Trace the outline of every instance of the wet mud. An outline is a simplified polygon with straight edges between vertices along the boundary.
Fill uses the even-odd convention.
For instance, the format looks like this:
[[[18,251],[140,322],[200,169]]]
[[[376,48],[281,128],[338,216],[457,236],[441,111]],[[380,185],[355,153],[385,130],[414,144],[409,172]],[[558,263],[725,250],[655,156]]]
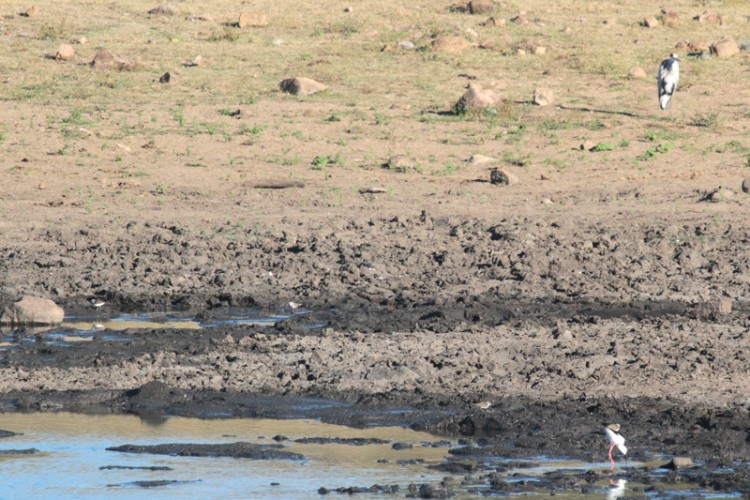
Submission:
[[[92,314],[87,299],[93,296],[109,301],[98,314],[111,315],[126,311],[171,310],[209,323],[243,310],[279,311],[298,301],[302,310],[270,326],[226,324],[201,330],[162,328],[95,332],[89,342],[54,343],[42,332],[16,332],[16,340],[0,352],[0,410],[68,410],[90,412],[130,412],[155,422],[173,415],[203,417],[308,417],[355,426],[378,424],[406,425],[446,435],[485,439],[471,453],[515,457],[542,453],[600,460],[608,445],[599,431],[603,422],[621,422],[634,461],[650,453],[678,454],[727,465],[750,455],[749,350],[750,229],[739,220],[644,219],[640,221],[511,217],[493,219],[434,216],[425,212],[414,216],[330,219],[299,224],[285,219],[268,231],[249,230],[239,239],[174,225],[134,224],[126,237],[116,231],[34,230],[25,242],[0,246],[0,284],[7,301],[27,291],[54,297],[70,315]],[[492,407],[481,411],[474,405],[487,400]]]
[[[226,457],[259,460],[304,460],[304,455],[283,450],[283,446],[276,444],[262,445],[244,442],[208,444],[182,443],[171,443],[155,445],[133,445],[129,444],[106,448],[109,451],[127,453],[163,455],[186,457]]]

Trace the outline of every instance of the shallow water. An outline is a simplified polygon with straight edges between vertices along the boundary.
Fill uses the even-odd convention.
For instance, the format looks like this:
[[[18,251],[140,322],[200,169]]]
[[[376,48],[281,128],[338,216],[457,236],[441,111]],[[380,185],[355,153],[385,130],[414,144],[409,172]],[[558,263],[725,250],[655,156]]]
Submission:
[[[318,487],[329,488],[397,484],[402,489],[394,495],[377,495],[403,498],[410,483],[437,483],[450,474],[426,469],[427,465],[441,463],[448,454],[448,442],[434,447],[439,437],[398,427],[377,427],[359,429],[327,424],[314,420],[214,419],[170,418],[155,424],[130,415],[96,416],[65,413],[0,414],[0,428],[24,434],[0,439],[0,499],[23,498],[177,498],[318,498]],[[646,485],[620,478],[628,469],[650,465],[632,461],[618,466],[612,477],[601,476],[593,483],[566,489],[554,489],[555,496],[566,499],[665,498],[738,498],[738,494],[713,492],[689,484],[659,485],[658,478],[667,471],[656,469],[650,475],[656,480]],[[106,451],[107,447],[130,444],[197,443],[231,443],[241,441],[262,444],[276,443],[272,437],[279,434],[290,438],[282,442],[286,450],[303,454],[304,460],[262,460],[134,454]],[[607,471],[609,463],[590,463],[538,456],[528,458],[528,466],[519,466],[503,473],[503,480],[509,484],[521,482],[532,485],[521,494],[527,496],[550,496],[550,486],[543,481],[545,473],[561,471],[573,474],[589,470]],[[481,472],[471,476],[451,475],[451,485],[458,498],[475,498],[493,493]],[[303,437],[374,438],[413,444],[412,449],[394,450],[391,443],[360,446],[344,444],[303,444],[290,441]],[[489,457],[485,461],[489,473],[498,465],[523,462],[524,460]],[[172,470],[99,469],[108,466],[168,467]],[[177,481],[173,484],[144,488],[133,483],[158,480]],[[36,454],[1,454],[8,450],[24,450],[30,448],[38,450]],[[658,494],[648,489],[658,484]],[[403,464],[416,459],[422,463]]]
[[[312,420],[279,420],[247,419],[205,420],[182,418],[170,418],[160,425],[151,425],[134,416],[92,416],[64,413],[0,414],[0,428],[24,434],[0,440],[0,450],[36,448],[40,453],[32,455],[0,455],[1,498],[43,498],[82,497],[135,498],[148,494],[148,498],[271,498],[305,498],[317,496],[318,487],[369,486],[376,483],[406,485],[412,482],[439,480],[444,474],[428,472],[423,466],[399,466],[395,460],[419,458],[429,463],[439,462],[447,449],[418,446],[421,441],[434,441],[434,436],[399,428],[373,428],[362,430],[325,424]],[[416,443],[415,449],[396,451],[388,445],[357,446],[338,444],[299,444],[284,441],[285,449],[305,455],[304,461],[180,457],[112,452],[105,448],[124,444],[191,443],[230,443],[240,441],[269,444],[277,433],[293,439],[304,437],[374,437]],[[175,480],[184,482],[145,490],[128,483],[154,480]],[[166,466],[174,469],[167,471],[127,470],[102,470],[98,468],[112,466]],[[377,463],[386,457],[389,463]]]

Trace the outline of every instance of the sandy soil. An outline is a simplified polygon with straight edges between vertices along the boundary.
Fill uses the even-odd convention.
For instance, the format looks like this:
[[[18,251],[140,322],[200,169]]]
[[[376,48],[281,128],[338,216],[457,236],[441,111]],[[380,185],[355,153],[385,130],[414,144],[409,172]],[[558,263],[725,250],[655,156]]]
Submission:
[[[693,441],[709,453],[746,453],[750,386],[748,346],[750,271],[748,197],[738,188],[747,172],[743,142],[748,121],[735,107],[747,92],[743,82],[706,97],[711,82],[695,81],[676,97],[672,115],[656,117],[652,82],[617,79],[614,91],[550,59],[547,63],[572,79],[557,85],[560,105],[540,109],[519,98],[508,102],[515,120],[501,123],[448,116],[453,101],[440,85],[439,102],[399,105],[397,94],[349,105],[341,95],[303,100],[270,91],[252,104],[214,103],[207,97],[182,107],[186,124],[213,119],[226,131],[263,126],[263,140],[240,143],[221,135],[189,133],[175,124],[174,97],[156,84],[139,88],[148,95],[163,93],[165,101],[138,102],[134,110],[109,100],[77,114],[60,102],[14,99],[4,103],[0,233],[0,289],[6,302],[26,293],[51,297],[74,315],[94,296],[109,300],[108,311],[178,309],[218,317],[233,307],[277,309],[298,301],[327,327],[309,331],[293,320],[268,328],[226,328],[205,332],[128,332],[130,343],[97,340],[65,348],[27,343],[0,352],[0,386],[5,408],[119,408],[147,383],[155,380],[209,408],[218,397],[226,413],[243,414],[246,394],[333,397],[366,405],[407,404],[425,409],[422,425],[471,433],[513,432],[519,444],[543,424],[561,428],[576,420],[566,446],[584,449],[587,429],[603,420],[620,420],[636,439],[673,452]],[[488,167],[466,162],[474,154],[487,154],[518,176],[512,186],[490,185]],[[507,92],[526,92],[542,74],[543,63],[535,62]],[[495,428],[471,405],[482,400],[497,402]],[[585,140],[618,144],[614,151],[588,152],[578,147]],[[727,120],[696,124],[696,115],[708,105]],[[10,16],[3,36],[15,40],[25,19]],[[519,419],[520,409],[538,418],[512,430],[502,418]],[[383,166],[398,154],[408,159],[405,173]],[[587,83],[589,100],[581,105],[578,83]],[[237,118],[217,112],[230,104],[241,111]],[[456,99],[467,81],[461,76],[452,83]],[[459,411],[460,418],[427,412],[446,408]],[[451,68],[453,74],[472,69],[469,61]],[[706,195],[722,186],[730,188],[707,200]]]

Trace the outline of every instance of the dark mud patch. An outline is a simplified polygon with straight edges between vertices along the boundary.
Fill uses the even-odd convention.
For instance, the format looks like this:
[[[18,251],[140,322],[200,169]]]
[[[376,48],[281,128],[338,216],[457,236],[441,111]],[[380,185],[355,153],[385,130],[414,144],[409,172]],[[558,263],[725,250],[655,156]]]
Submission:
[[[324,487],[320,487],[317,491],[319,495],[326,495],[332,493],[344,494],[348,495],[369,493],[376,494],[394,494],[400,491],[400,485],[382,485],[376,484],[369,487],[354,486],[333,488],[331,489]]]
[[[112,488],[144,488],[142,489],[158,488],[183,484],[188,484],[200,482],[200,480],[189,481],[181,480],[142,480],[140,481],[136,481],[117,484],[109,484],[105,487]]]
[[[134,470],[157,471],[169,471],[174,470],[170,467],[166,466],[133,466],[111,465],[101,466],[100,465],[99,470]]]
[[[222,457],[241,458],[257,460],[304,460],[304,456],[300,454],[282,450],[283,446],[274,444],[262,445],[242,442],[223,444],[207,444],[177,443],[153,445],[133,445],[129,444],[107,448],[107,451],[111,451],[127,453],[138,453],[188,457]]]
[[[0,438],[5,438],[15,436],[20,434],[10,431],[4,430],[0,430]]]
[[[39,453],[39,450],[35,448],[30,448],[26,449],[12,449],[0,450],[0,455],[31,455]]]
[[[358,446],[388,444],[393,441],[376,438],[349,438],[327,437],[307,437],[305,438],[300,438],[293,441],[302,444],[336,444]]]

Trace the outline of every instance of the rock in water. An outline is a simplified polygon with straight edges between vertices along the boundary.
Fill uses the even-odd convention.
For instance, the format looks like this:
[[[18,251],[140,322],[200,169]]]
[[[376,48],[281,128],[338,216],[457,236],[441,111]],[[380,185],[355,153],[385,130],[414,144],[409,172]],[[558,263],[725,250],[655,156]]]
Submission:
[[[24,296],[21,300],[11,305],[5,307],[0,318],[0,324],[48,325],[61,323],[64,318],[64,310],[51,300],[32,296]]]

